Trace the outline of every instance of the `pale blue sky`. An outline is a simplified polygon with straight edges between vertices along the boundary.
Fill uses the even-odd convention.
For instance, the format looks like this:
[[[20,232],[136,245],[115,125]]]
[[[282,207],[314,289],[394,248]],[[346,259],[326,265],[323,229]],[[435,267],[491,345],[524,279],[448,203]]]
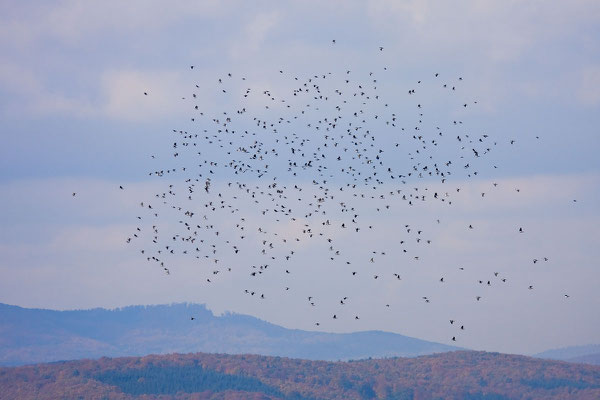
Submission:
[[[62,309],[185,301],[207,303],[212,310],[248,313],[284,326],[313,330],[315,320],[328,321],[321,326],[328,331],[380,329],[447,343],[453,335],[447,325],[448,317],[462,319],[469,328],[457,345],[484,350],[531,353],[554,347],[600,342],[600,268],[600,162],[600,4],[596,1],[375,1],[217,2],[102,1],[5,2],[0,5],[0,141],[0,303]],[[339,232],[345,253],[360,259],[360,247],[393,248],[398,224],[410,223],[428,228],[435,246],[421,257],[424,266],[403,270],[403,290],[369,281],[354,287],[322,264],[325,250],[318,247],[301,250],[293,296],[280,297],[278,276],[263,280],[262,290],[270,294],[265,302],[248,301],[242,290],[248,285],[246,274],[232,276],[213,286],[204,285],[206,276],[185,263],[168,278],[150,267],[125,240],[135,226],[138,200],[165,188],[146,173],[155,166],[149,154],[169,154],[171,129],[189,126],[189,97],[194,84],[201,86],[198,102],[208,115],[238,106],[229,98],[215,96],[216,80],[228,73],[246,77],[251,86],[283,93],[289,83],[278,71],[301,76],[351,69],[357,77],[385,64],[390,76],[382,79],[381,93],[403,113],[411,104],[404,90],[438,72],[445,79],[464,77],[456,101],[479,101],[467,111],[456,110],[431,88],[432,115],[464,117],[475,134],[485,132],[499,142],[493,157],[500,169],[483,168],[477,181],[456,175],[451,185],[463,188],[450,210],[422,207],[408,215],[399,209],[387,219],[365,210],[365,216],[381,227],[371,243],[356,243]],[[361,315],[360,321],[340,318],[334,326],[328,320],[334,307],[306,308],[305,294],[313,291],[326,302],[351,290],[355,312]],[[486,303],[472,301],[481,291],[475,282],[500,269],[512,285],[482,291]],[[489,190],[493,181],[503,189],[482,201],[478,193]],[[247,207],[248,224],[268,224]],[[527,239],[513,236],[514,228],[526,224]],[[541,267],[530,260],[548,255],[550,261]],[[273,224],[272,230],[291,231],[299,227]],[[473,222],[480,228],[475,236],[463,228]],[[443,227],[431,225],[437,215],[443,215]],[[387,259],[384,272],[402,260]],[[442,288],[436,282],[442,274],[449,283]],[[395,309],[380,308],[382,302],[394,303]],[[466,274],[457,274],[457,265],[465,266]],[[433,298],[429,305],[421,301],[422,295]],[[216,220],[228,224],[226,215]],[[526,290],[534,282],[535,292]]]

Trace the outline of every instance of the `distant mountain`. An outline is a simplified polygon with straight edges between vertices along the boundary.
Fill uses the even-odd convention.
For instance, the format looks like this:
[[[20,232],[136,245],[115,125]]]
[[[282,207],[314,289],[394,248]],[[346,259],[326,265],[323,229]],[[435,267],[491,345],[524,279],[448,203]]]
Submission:
[[[583,363],[595,365],[599,365],[600,367],[600,353],[597,353],[593,354],[588,354],[571,358],[570,358],[564,361],[579,363]]]
[[[572,362],[580,362],[598,365],[600,365],[600,344],[592,344],[588,345],[567,347],[545,351],[534,355],[533,356],[538,358],[560,360]]]
[[[359,359],[371,357],[414,356],[457,350],[454,347],[387,332],[371,331],[344,334],[326,333],[287,329],[246,315],[230,314],[215,317],[204,305],[186,304],[148,306],[134,306],[113,310],[100,309],[67,311],[22,308],[0,303],[0,364],[5,366],[73,359],[158,354],[200,352],[237,354],[256,354],[291,357],[315,360],[338,360]]]
[[[250,355],[183,354],[61,362],[0,369],[0,391],[3,399],[70,399],[217,400],[254,399],[259,400],[370,399],[409,400],[421,399],[490,400],[526,399],[531,400],[600,399],[600,367],[505,354],[468,351],[451,352],[414,358],[375,359],[349,362],[330,362]]]

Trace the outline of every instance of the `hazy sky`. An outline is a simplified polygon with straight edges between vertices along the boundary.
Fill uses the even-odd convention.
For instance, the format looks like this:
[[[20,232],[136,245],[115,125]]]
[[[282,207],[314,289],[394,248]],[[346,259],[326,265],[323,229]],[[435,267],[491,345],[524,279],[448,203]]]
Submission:
[[[320,320],[320,329],[336,332],[379,329],[446,343],[457,333],[447,319],[459,320],[466,328],[455,345],[491,351],[531,353],[562,346],[600,343],[600,131],[600,3],[596,1],[371,1],[172,1],[56,1],[2,2],[0,15],[0,302],[29,307],[66,309],[189,301],[206,304],[216,312],[231,311],[250,314],[287,327],[313,330]],[[434,116],[464,119],[473,135],[487,134],[499,143],[493,159],[499,168],[483,167],[478,177],[454,176],[445,187],[438,181],[410,185],[442,192],[462,188],[452,198],[452,206],[393,207],[386,215],[374,210],[385,202],[356,203],[376,228],[366,243],[334,227],[327,233],[338,240],[343,255],[359,263],[368,263],[365,253],[387,251],[376,271],[385,274],[401,270],[401,284],[389,279],[351,281],[341,268],[329,266],[326,246],[308,241],[298,246],[293,277],[275,274],[250,283],[245,268],[255,259],[224,258],[244,273],[220,274],[214,285],[206,285],[207,270],[183,261],[174,263],[169,277],[145,261],[138,248],[125,242],[138,225],[139,201],[165,189],[165,182],[147,174],[171,153],[172,130],[189,128],[191,91],[200,94],[194,102],[209,115],[241,106],[229,97],[218,97],[218,78],[244,76],[256,92],[285,93],[293,76],[308,77],[329,72],[341,78],[347,69],[362,79],[385,64],[390,74],[381,79],[381,93],[402,112],[411,106],[406,92],[422,79]],[[265,218],[251,204],[238,204],[249,226],[294,236],[302,225]],[[419,263],[396,252],[406,224],[421,227],[432,243],[428,248],[418,247]],[[445,101],[432,86],[434,72],[450,82],[462,77],[455,103]],[[216,175],[212,186],[229,200],[235,193]],[[210,221],[229,228],[233,217],[217,212]],[[249,283],[266,296],[264,302],[243,294]],[[164,214],[165,230],[175,229],[177,215]],[[508,282],[482,286],[477,281],[494,279],[494,271]],[[311,184],[309,175],[285,183]],[[477,106],[463,110],[454,106],[477,100]],[[334,306],[342,295],[351,299],[344,307]],[[307,296],[318,298],[318,308],[308,305]],[[395,191],[395,182],[387,182],[384,190]]]

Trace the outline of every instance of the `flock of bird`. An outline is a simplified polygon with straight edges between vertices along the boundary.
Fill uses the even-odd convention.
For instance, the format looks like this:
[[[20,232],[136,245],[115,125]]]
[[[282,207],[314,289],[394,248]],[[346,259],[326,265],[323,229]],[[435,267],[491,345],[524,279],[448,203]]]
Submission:
[[[435,210],[451,207],[461,189],[457,183],[497,168],[491,156],[501,140],[509,147],[516,140],[504,138],[495,140],[485,133],[475,133],[456,115],[466,116],[477,100],[464,101],[463,78],[434,71],[406,88],[400,88],[385,64],[366,71],[343,70],[300,76],[281,70],[274,71],[275,88],[259,88],[244,76],[228,72],[215,79],[216,92],[208,94],[205,86],[194,82],[190,94],[182,99],[190,114],[184,129],[175,128],[166,155],[151,154],[152,163],[165,162],[148,172],[165,186],[151,198],[140,201],[139,225],[126,241],[137,245],[145,261],[171,275],[182,262],[196,265],[205,284],[227,284],[232,278],[247,284],[244,294],[258,302],[270,298],[259,282],[267,275],[276,277],[268,282],[272,290],[304,298],[310,306],[328,307],[331,321],[343,318],[361,319],[358,314],[337,312],[353,300],[350,292],[329,304],[319,302],[318,284],[307,283],[299,294],[294,288],[298,269],[311,267],[341,274],[361,285],[367,280],[403,282],[403,266],[416,262],[432,243],[431,233],[418,224],[393,221],[398,228],[394,234],[395,247],[386,249],[376,248],[380,221],[410,213],[412,207],[430,206]],[[497,273],[477,281],[478,285],[506,284],[507,278]],[[430,93],[441,98],[451,112],[439,114]],[[454,342],[466,326],[452,318],[448,324],[457,329],[450,339]],[[376,266],[383,259],[392,259],[393,270]],[[434,226],[442,226],[440,215],[432,216]],[[548,262],[547,256],[533,259],[533,263]],[[525,234],[523,227],[515,227],[515,235]],[[448,281],[443,276],[435,279],[442,285]],[[377,47],[376,54],[385,53],[384,47]],[[306,293],[306,287],[314,287],[315,293]],[[316,320],[314,325],[322,326],[326,321]],[[430,303],[429,295],[419,300]],[[472,223],[463,229],[477,229]],[[153,96],[148,89],[142,96]],[[495,182],[489,191],[498,190]],[[472,299],[480,302],[481,294]]]

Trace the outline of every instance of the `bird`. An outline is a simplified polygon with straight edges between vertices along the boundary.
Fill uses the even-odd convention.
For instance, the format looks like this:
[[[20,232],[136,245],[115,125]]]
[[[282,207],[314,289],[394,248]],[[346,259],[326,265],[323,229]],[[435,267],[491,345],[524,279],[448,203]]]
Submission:
[[[192,81],[188,88],[191,93],[180,100],[186,118],[169,132],[162,153],[153,148],[148,174],[157,182],[151,193],[140,200],[140,226],[128,235],[127,244],[143,248],[143,260],[166,274],[178,274],[172,264],[195,263],[202,284],[217,285],[225,297],[228,293],[224,282],[239,281],[248,287],[245,292],[255,308],[284,305],[281,295],[308,300],[310,313],[326,308],[336,321],[341,304],[359,320],[355,307],[364,297],[374,296],[392,281],[397,285],[414,284],[415,276],[400,270],[429,262],[429,256],[436,252],[434,239],[448,224],[443,215],[470,192],[488,204],[504,190],[511,190],[495,181],[491,190],[461,190],[470,181],[480,180],[486,171],[501,165],[489,158],[496,143],[514,145],[516,140],[481,132],[477,133],[466,119],[446,120],[436,117],[432,93],[436,93],[456,109],[477,109],[477,104],[462,85],[463,76],[445,82],[420,76],[403,88],[392,69],[375,59],[368,73],[339,64],[337,69],[292,74],[280,66],[264,70],[266,82],[249,85],[245,73],[225,72],[211,78],[216,87],[210,90]],[[311,278],[332,282],[326,289],[293,283],[301,282],[313,267],[298,268],[310,259],[316,269]],[[456,283],[443,271],[437,293],[441,296]],[[349,271],[354,285],[364,285],[366,289],[347,301]],[[381,239],[383,222],[398,220],[396,230]],[[426,206],[431,219],[410,221],[420,206]],[[266,282],[276,287],[273,295],[260,294]],[[458,267],[467,278],[475,269],[467,265]],[[416,297],[412,301],[430,303],[430,297]],[[436,71],[433,77],[446,80],[444,71]],[[326,297],[312,290],[335,291]],[[380,87],[394,88],[391,97]],[[397,247],[383,247],[391,238]],[[390,299],[376,306],[390,308]],[[488,276],[478,282],[492,286]],[[372,51],[384,51],[383,46],[373,45]],[[472,219],[467,229],[473,230],[477,221]],[[511,285],[497,285],[499,291]]]

